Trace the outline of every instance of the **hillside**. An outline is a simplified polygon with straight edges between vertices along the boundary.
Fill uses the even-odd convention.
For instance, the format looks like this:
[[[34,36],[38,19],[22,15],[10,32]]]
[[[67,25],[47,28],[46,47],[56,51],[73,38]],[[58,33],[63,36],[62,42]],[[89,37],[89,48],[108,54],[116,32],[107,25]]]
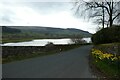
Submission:
[[[21,31],[21,30],[13,28],[5,27],[7,26],[2,26],[2,32],[5,33],[20,33]]]
[[[81,37],[79,38],[84,37],[91,37],[91,34],[89,32],[77,29],[71,28],[66,29],[58,28],[46,27],[30,26],[2,26],[2,43],[13,42],[26,41],[36,39],[52,39],[67,38],[73,38],[78,37],[76,38]]]
[[[62,29],[64,28],[57,28],[47,27],[33,26],[8,26],[6,27],[18,29],[22,31],[23,32],[31,32],[35,33],[48,34],[52,34],[65,35],[81,35],[83,37],[90,37],[91,36],[91,32],[90,34],[89,32],[78,29],[72,28]]]

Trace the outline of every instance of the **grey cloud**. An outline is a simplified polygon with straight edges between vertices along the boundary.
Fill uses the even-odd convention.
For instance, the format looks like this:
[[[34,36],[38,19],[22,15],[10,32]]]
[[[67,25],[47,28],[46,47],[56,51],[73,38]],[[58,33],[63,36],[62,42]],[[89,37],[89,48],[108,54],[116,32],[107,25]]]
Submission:
[[[70,11],[71,7],[71,4],[66,2],[28,2],[30,3],[26,3],[26,5],[34,9],[35,10],[40,12],[41,13],[46,14],[50,14],[59,12],[64,11]]]
[[[11,6],[14,7],[19,6],[20,7],[24,7],[22,6],[28,7],[39,13],[44,14],[49,14],[49,15],[53,13],[58,13],[62,11],[69,11],[71,8],[71,4],[66,2],[20,2],[22,3],[15,2],[13,3],[7,2],[4,3],[0,3],[0,4],[5,5],[6,5],[4,10],[4,6],[0,14],[0,18],[2,21],[0,22],[5,23],[13,23],[11,22],[15,21],[16,14],[14,12],[16,11],[10,10],[9,6],[10,8]]]
[[[34,10],[44,14],[50,14],[59,12],[64,11],[70,11],[71,7],[72,9],[71,3],[67,2],[7,2],[3,4],[7,5],[16,6],[16,5],[22,7],[23,7],[23,6],[32,8]]]
[[[10,16],[6,15],[5,15],[3,16],[2,17],[2,23],[11,23],[12,21]]]
[[[7,9],[5,10],[3,10],[0,14],[0,19],[2,24],[5,23],[5,24],[8,23],[12,23],[15,15],[13,12]]]

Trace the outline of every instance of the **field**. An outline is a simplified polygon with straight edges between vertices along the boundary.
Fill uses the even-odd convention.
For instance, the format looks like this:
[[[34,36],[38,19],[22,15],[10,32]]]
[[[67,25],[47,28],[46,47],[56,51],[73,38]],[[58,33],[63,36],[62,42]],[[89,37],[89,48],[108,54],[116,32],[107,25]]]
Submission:
[[[2,43],[16,42],[30,41],[34,39],[54,39],[67,38],[71,36],[67,35],[63,35],[51,34],[45,34],[37,33],[27,32],[23,32],[21,33],[16,33],[12,34],[8,33],[3,33],[2,36]]]

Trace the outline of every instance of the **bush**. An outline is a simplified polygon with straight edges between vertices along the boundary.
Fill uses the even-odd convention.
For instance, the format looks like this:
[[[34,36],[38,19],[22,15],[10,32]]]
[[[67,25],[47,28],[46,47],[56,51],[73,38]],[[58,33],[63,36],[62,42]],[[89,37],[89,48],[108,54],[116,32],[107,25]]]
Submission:
[[[102,44],[107,43],[120,42],[120,26],[113,26],[111,27],[102,29],[94,34],[93,34],[92,38],[92,42],[95,44]]]
[[[44,46],[49,47],[53,47],[55,45],[51,42],[49,42]]]
[[[49,51],[55,50],[55,46],[52,42],[48,42],[45,46],[46,51],[48,51],[51,50]]]

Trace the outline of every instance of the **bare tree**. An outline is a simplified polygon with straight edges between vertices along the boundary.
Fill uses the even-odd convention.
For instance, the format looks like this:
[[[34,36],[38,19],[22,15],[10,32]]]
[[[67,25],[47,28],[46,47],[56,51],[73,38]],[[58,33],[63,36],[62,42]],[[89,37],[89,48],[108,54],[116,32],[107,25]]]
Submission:
[[[114,21],[116,22],[120,22],[120,0],[119,2],[115,2],[112,0],[107,1],[109,0],[103,0],[103,2],[100,2],[97,0],[98,1],[92,0],[87,2],[83,1],[83,2],[85,6],[85,10],[83,11],[88,11],[88,13],[90,18],[95,18],[98,23],[102,23],[104,29],[104,24],[106,24],[111,27],[112,26]],[[81,4],[79,4],[81,0],[78,1],[74,4],[77,4],[78,8],[77,6],[76,11],[77,13],[79,11],[81,7],[80,8]]]

